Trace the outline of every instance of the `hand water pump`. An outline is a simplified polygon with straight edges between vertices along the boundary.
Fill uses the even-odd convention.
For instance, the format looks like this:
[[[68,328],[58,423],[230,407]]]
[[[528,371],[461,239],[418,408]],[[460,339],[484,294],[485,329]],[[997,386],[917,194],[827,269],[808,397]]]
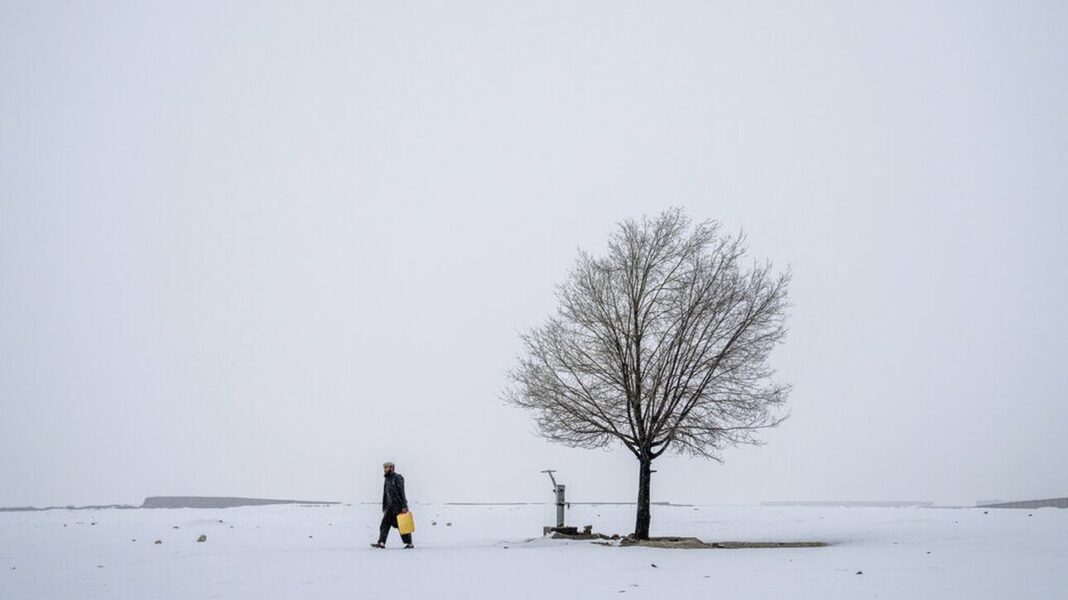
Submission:
[[[548,469],[541,472],[548,474],[553,485],[553,490],[555,495],[556,507],[556,527],[561,528],[565,526],[565,508],[566,504],[565,495],[565,485],[557,483],[553,475],[555,470]]]

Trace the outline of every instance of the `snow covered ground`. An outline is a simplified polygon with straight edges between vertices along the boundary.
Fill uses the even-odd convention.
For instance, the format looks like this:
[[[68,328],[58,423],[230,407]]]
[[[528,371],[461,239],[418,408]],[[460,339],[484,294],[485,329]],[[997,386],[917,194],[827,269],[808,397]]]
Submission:
[[[221,509],[117,509],[0,513],[0,599],[316,599],[657,598],[1068,598],[1068,509],[1007,510],[910,508],[742,507],[654,507],[653,535],[694,535],[708,541],[826,541],[834,545],[824,548],[720,550],[681,550],[605,547],[586,542],[541,539],[541,526],[552,521],[552,506],[469,506],[416,504],[416,551],[402,550],[394,530],[387,550],[370,549],[380,515],[375,505],[314,507],[276,506]],[[593,524],[596,532],[625,533],[632,528],[633,506],[575,506],[569,512],[569,525]]]

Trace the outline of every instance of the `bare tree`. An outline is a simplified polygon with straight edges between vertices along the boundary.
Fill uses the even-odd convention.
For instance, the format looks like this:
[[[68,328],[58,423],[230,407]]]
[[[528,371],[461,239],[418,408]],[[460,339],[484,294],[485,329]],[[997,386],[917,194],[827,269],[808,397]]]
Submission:
[[[769,353],[784,338],[789,272],[776,274],[769,263],[744,265],[744,235],[722,235],[718,222],[692,223],[681,209],[671,209],[654,218],[622,222],[609,240],[607,256],[595,258],[583,251],[565,282],[557,287],[558,311],[542,325],[521,336],[525,347],[504,397],[511,403],[531,411],[542,437],[573,447],[600,448],[619,441],[640,461],[635,538],[648,540],[650,521],[650,484],[653,461],[669,450],[719,460],[722,448],[740,444],[758,444],[757,431],[778,425],[785,418],[779,412],[790,387],[772,380],[775,371],[769,366]]]

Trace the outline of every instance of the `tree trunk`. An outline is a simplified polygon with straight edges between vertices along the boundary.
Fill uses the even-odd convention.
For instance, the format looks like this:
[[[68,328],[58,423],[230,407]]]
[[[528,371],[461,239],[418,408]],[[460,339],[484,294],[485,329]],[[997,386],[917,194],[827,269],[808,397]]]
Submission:
[[[650,488],[652,469],[651,470],[652,459],[643,457],[640,458],[639,485],[637,504],[637,512],[634,536],[637,539],[645,540],[649,538],[649,533],[651,517],[650,506]]]

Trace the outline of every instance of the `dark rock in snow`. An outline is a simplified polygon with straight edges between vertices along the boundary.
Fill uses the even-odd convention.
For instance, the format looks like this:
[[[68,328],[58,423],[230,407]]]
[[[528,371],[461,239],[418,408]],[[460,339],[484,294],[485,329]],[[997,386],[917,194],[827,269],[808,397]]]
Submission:
[[[154,544],[162,544],[162,541],[158,539],[154,541]]]
[[[862,571],[858,571],[857,570],[856,575],[863,575],[863,572]]]
[[[203,534],[199,536],[196,541],[199,542],[206,542],[207,538],[207,536]]]

